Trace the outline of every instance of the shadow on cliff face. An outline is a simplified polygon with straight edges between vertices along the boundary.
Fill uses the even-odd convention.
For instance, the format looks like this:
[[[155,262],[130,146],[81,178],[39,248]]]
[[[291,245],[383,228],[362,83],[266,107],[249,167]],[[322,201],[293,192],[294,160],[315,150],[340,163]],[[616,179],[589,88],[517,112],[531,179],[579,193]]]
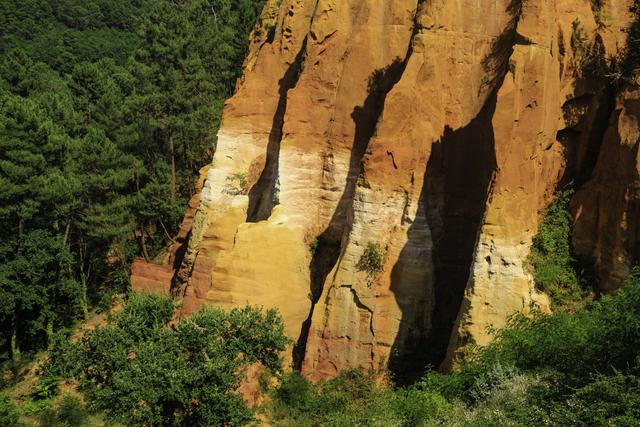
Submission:
[[[427,366],[439,366],[445,357],[453,327],[459,311],[473,261],[473,256],[494,173],[497,167],[494,146],[495,142],[492,121],[497,101],[497,94],[509,69],[509,60],[516,44],[527,44],[531,42],[517,33],[517,26],[522,12],[523,0],[512,0],[506,10],[511,18],[500,35],[494,40],[490,51],[481,64],[486,74],[480,91],[490,91],[483,107],[475,118],[465,127],[454,130],[447,127],[441,139],[433,144],[415,219],[408,231],[408,240],[391,272],[391,289],[402,312],[399,330],[390,353],[389,367],[397,383],[411,383],[420,378]],[[424,271],[429,262],[428,256],[432,257],[434,271],[432,277]],[[427,249],[429,230],[433,244],[431,250]]]
[[[357,181],[363,170],[363,159],[370,140],[374,135],[379,118],[382,113],[387,95],[400,79],[406,67],[406,61],[398,58],[385,68],[374,71],[368,80],[368,94],[362,106],[357,106],[351,115],[355,125],[355,134],[350,157],[349,168],[344,189],[337,206],[326,228],[316,239],[316,246],[310,266],[310,275],[312,306],[309,316],[302,326],[299,338],[293,352],[294,367],[299,370],[304,359],[307,340],[314,308],[322,293],[324,284],[329,274],[339,260],[343,246],[342,242],[347,236],[349,231],[348,226],[351,222],[352,207]]]
[[[249,191],[249,202],[246,222],[259,222],[269,218],[274,207],[278,204],[277,185],[278,180],[280,147],[282,141],[284,121],[288,98],[288,92],[296,86],[303,68],[307,42],[306,36],[294,61],[288,68],[279,83],[279,102],[274,115],[268,142],[265,165],[259,178]]]
[[[566,163],[565,171],[557,186],[559,190],[572,183],[577,189],[591,178],[598,159],[605,134],[609,126],[609,121],[615,105],[615,99],[613,87],[605,82],[590,79],[590,83],[593,90],[581,96],[567,100],[563,105],[563,109],[566,127],[558,131],[556,137],[557,142],[563,146]],[[575,117],[574,110],[582,109],[585,113],[581,116]],[[579,81],[575,86],[584,85],[586,81]]]
[[[596,292],[605,294],[613,292],[621,287],[633,266],[640,264],[640,184],[640,173],[637,166],[637,160],[640,149],[640,141],[630,145],[624,140],[628,135],[629,130],[624,122],[633,123],[628,117],[622,118],[623,108],[616,108],[611,116],[610,126],[605,134],[601,152],[591,180],[576,192],[571,202],[571,209],[575,219],[572,230],[572,242],[576,251],[577,265],[582,273],[590,275],[586,282],[597,283]],[[624,114],[640,119],[640,100],[622,98]]]
[[[604,69],[600,69],[578,82],[585,87],[584,92],[594,91],[588,113],[596,115],[590,127],[579,121],[572,127],[570,122],[558,135],[558,139],[563,145],[570,160],[577,159],[569,165],[562,184],[573,180],[576,192],[571,202],[571,210],[574,218],[572,241],[580,266],[595,277],[596,291],[608,293],[622,286],[626,273],[619,263],[624,258],[608,249],[618,246],[621,237],[616,231],[620,224],[628,224],[622,243],[628,257],[627,265],[629,269],[640,263],[640,188],[632,183],[640,182],[640,174],[635,164],[640,146],[637,142],[632,149],[622,148],[619,125],[621,111],[618,107],[619,95],[627,89],[638,87],[637,79],[640,71],[640,3],[636,1],[631,9],[633,20],[628,29],[627,44],[619,53],[617,57],[604,60]],[[640,106],[636,100],[625,99],[625,112],[640,117]],[[567,110],[575,100],[568,100],[563,109]],[[596,84],[605,88],[598,91],[592,89]],[[595,39],[602,44],[599,33]],[[603,47],[597,53],[603,55]],[[625,211],[625,199],[628,204]]]
[[[351,116],[356,126],[346,183],[341,197],[327,228],[317,238],[317,246],[310,266],[312,305],[309,316],[303,324],[299,338],[293,352],[294,368],[300,369],[305,355],[307,339],[315,306],[323,291],[323,287],[329,274],[337,263],[343,250],[346,246],[351,224],[353,220],[353,199],[358,179],[363,171],[363,159],[370,140],[375,134],[378,122],[383,110],[387,95],[401,79],[413,51],[413,42],[420,29],[418,21],[425,0],[417,0],[412,32],[404,59],[398,58],[384,68],[375,70],[369,78],[368,85],[368,94],[362,106],[355,107]]]
[[[483,58],[481,64],[486,74],[482,84],[481,90],[487,89],[493,90],[501,85],[509,66],[509,61],[515,44],[530,44],[531,42],[517,33],[517,26],[522,12],[523,4],[523,0],[512,0],[507,7],[506,11],[510,18],[504,29],[493,42],[490,53]]]
[[[497,97],[495,90],[476,117],[465,127],[455,130],[447,127],[441,139],[433,145],[426,171],[416,216],[408,231],[408,240],[391,272],[391,289],[402,312],[400,328],[390,354],[389,367],[399,382],[411,382],[420,377],[427,365],[437,366],[444,358],[452,328],[459,310],[469,274],[478,232],[481,225],[491,181],[496,165],[492,119],[495,110]],[[431,254],[435,270],[431,278],[425,270]],[[428,250],[430,229],[433,248]],[[429,308],[434,301],[433,313]],[[433,283],[434,295],[430,290]]]

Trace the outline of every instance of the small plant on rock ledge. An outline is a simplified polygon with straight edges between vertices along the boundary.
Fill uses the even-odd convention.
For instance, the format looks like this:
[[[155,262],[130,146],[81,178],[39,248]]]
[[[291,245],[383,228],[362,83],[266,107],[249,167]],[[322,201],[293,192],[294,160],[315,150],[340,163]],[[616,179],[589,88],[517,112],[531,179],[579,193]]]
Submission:
[[[580,77],[607,77],[610,73],[614,65],[611,60],[609,61],[605,58],[604,49],[601,41],[595,40],[592,43],[584,27],[577,17],[572,23],[571,47],[574,55],[576,71]]]
[[[385,252],[379,243],[375,242],[368,242],[364,252],[361,257],[357,265],[358,270],[366,272],[369,275],[375,275],[382,271],[382,269],[384,262]]]
[[[227,194],[235,196],[238,195],[245,195],[249,192],[249,187],[246,173],[234,173],[226,178],[227,183],[222,191]]]
[[[305,240],[307,243],[310,251],[312,255],[315,255],[319,245],[321,237],[320,236],[317,236],[312,238],[306,236]]]

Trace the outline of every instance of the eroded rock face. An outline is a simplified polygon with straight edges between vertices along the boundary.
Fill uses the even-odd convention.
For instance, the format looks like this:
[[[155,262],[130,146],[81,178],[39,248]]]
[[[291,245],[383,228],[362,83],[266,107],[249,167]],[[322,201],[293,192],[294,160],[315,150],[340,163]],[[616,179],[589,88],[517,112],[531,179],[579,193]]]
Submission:
[[[593,46],[605,57],[617,55],[625,46],[625,32],[631,23],[630,0],[605,2],[608,23],[597,22],[589,0],[498,1],[452,0],[270,0],[251,39],[251,48],[237,92],[227,103],[213,161],[205,175],[186,250],[172,279],[172,291],[183,299],[183,314],[209,303],[228,308],[248,304],[279,308],[284,318],[288,335],[296,341],[289,356],[292,363],[311,378],[329,377],[346,368],[389,368],[403,375],[421,371],[426,363],[449,367],[464,354],[467,343],[487,344],[489,328],[500,328],[514,311],[549,310],[548,297],[536,290],[525,263],[543,211],[558,188],[573,179],[581,187],[574,200],[576,251],[594,260],[604,290],[615,289],[640,254],[638,124],[640,92],[632,87],[618,93],[604,78],[593,77],[580,68],[585,46]]]
[[[577,193],[572,202],[575,219],[573,241],[577,253],[593,260],[601,289],[606,292],[610,292],[620,287],[633,266],[640,260],[640,153],[639,149],[640,133],[640,90],[636,87],[626,87],[618,96],[600,151],[592,178]]]

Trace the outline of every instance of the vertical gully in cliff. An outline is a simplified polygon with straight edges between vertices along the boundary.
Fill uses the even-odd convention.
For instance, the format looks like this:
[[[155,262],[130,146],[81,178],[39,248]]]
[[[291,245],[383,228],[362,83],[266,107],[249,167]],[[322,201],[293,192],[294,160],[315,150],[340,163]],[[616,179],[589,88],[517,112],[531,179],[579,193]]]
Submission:
[[[273,209],[278,203],[278,183],[280,146],[282,141],[284,121],[287,105],[288,92],[296,86],[303,68],[308,36],[305,36],[303,43],[294,61],[288,68],[279,83],[279,99],[276,111],[274,115],[268,142],[265,165],[263,170],[255,185],[248,191],[249,202],[246,222],[256,222],[263,221],[269,218]]]
[[[408,232],[408,241],[400,256],[396,266],[402,266],[404,258],[413,256],[412,248],[420,243],[412,241],[413,236],[419,241],[425,219],[433,240],[434,294],[433,314],[421,311],[420,301],[407,301],[399,291],[397,298],[402,314],[399,331],[390,353],[389,367],[398,383],[411,383],[422,375],[426,366],[439,366],[445,356],[448,343],[462,300],[473,262],[473,254],[484,216],[486,204],[492,190],[492,181],[496,168],[494,132],[492,123],[497,101],[497,94],[508,71],[509,59],[513,52],[514,45],[520,42],[517,31],[517,26],[523,5],[520,0],[513,0],[509,6],[511,21],[493,43],[491,51],[483,60],[483,67],[490,78],[485,89],[489,91],[482,109],[466,126],[456,129],[446,127],[443,136],[433,144],[430,158],[427,165],[416,218]],[[391,276],[391,288],[394,293],[400,290],[399,275],[394,267]],[[425,327],[430,315],[430,325]]]
[[[310,276],[312,304],[308,318],[303,323],[299,337],[293,351],[294,368],[300,369],[305,356],[306,346],[312,318],[315,307],[323,291],[323,287],[327,277],[338,261],[342,251],[346,245],[346,238],[350,232],[348,216],[352,214],[351,210],[357,182],[363,170],[363,160],[370,140],[374,136],[379,119],[382,113],[387,95],[400,80],[412,55],[414,38],[419,31],[418,17],[424,0],[417,0],[412,32],[404,59],[398,58],[384,68],[377,70],[370,76],[368,84],[368,94],[362,106],[357,106],[353,111],[351,116],[355,124],[355,134],[350,158],[348,174],[343,192],[339,202],[326,229],[317,238],[317,246],[310,265]]]
[[[605,77],[594,75],[586,75],[577,80],[576,87],[587,87],[589,91],[579,96],[567,100],[562,107],[566,127],[557,132],[556,139],[564,148],[567,161],[566,169],[563,177],[558,184],[558,190],[572,182],[576,189],[580,187],[591,178],[608,128],[610,119],[615,107],[616,87]],[[597,35],[596,40],[601,39]]]
[[[407,233],[407,241],[391,273],[391,288],[402,313],[400,327],[390,353],[389,367],[398,383],[411,383],[422,375],[427,365],[438,366],[445,354],[450,334],[458,312],[469,275],[478,233],[481,226],[496,166],[492,120],[496,105],[499,83],[489,95],[483,107],[476,117],[463,127],[456,130],[446,127],[443,136],[433,144],[431,154],[426,168],[416,216]],[[424,230],[427,226],[430,231],[433,243],[434,289],[434,310],[431,314],[426,307],[430,307],[429,294],[409,299],[405,295],[417,291],[406,287],[422,285],[427,292],[429,284],[407,283],[403,276],[403,267],[412,262],[415,255],[415,249],[424,246]],[[428,260],[424,260],[425,269],[429,264]]]

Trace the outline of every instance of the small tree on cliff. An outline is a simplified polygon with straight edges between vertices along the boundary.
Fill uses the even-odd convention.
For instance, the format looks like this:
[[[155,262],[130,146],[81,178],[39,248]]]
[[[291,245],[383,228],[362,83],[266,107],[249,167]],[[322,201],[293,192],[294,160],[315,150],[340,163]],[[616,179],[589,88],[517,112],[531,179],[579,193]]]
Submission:
[[[281,318],[275,310],[262,311],[251,306],[226,312],[213,308],[206,308],[169,327],[174,309],[172,301],[161,296],[147,295],[139,296],[133,295],[125,305],[124,309],[110,320],[107,325],[86,333],[77,343],[61,342],[51,351],[51,360],[44,369],[47,375],[72,377],[78,380],[81,390],[96,409],[104,410],[109,420],[128,425],[201,425],[205,426],[242,425],[253,420],[253,414],[237,391],[247,365],[259,363],[274,373],[282,369],[280,355],[288,343]]]

